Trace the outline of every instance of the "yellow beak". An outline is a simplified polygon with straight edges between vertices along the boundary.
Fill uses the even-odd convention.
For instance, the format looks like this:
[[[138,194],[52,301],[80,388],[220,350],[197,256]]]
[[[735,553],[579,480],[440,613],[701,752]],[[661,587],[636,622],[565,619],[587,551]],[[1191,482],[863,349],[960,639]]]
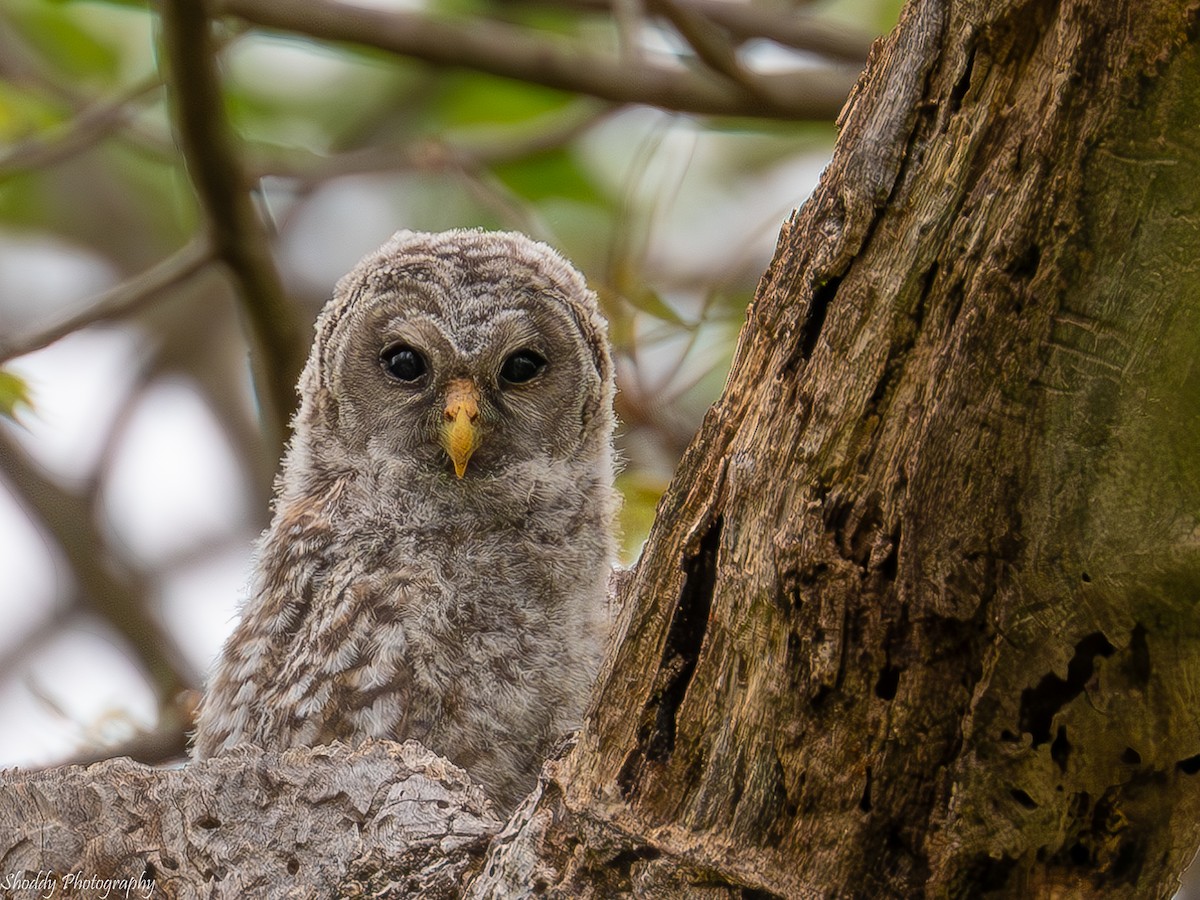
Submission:
[[[464,475],[470,458],[480,444],[480,430],[476,424],[479,413],[480,393],[474,382],[468,379],[454,379],[448,386],[445,407],[445,419],[442,429],[442,444],[454,465],[456,476],[461,479]]]

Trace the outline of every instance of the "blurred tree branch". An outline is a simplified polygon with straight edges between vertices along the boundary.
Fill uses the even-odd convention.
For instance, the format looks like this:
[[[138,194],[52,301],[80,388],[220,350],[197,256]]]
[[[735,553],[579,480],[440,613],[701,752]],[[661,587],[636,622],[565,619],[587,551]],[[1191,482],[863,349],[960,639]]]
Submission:
[[[308,338],[294,306],[288,301],[272,258],[267,234],[248,191],[249,183],[225,113],[216,66],[216,49],[205,4],[189,0],[164,0],[159,4],[165,73],[171,96],[179,143],[207,220],[209,236],[216,257],[228,267],[255,342],[254,366],[264,424],[281,450],[287,430],[287,421],[295,402],[294,387],[307,351]]]
[[[753,90],[740,82],[643,60],[625,60],[497,21],[444,21],[411,12],[363,8],[332,0],[219,0],[216,9],[258,26],[333,41],[343,41],[373,47],[438,65],[458,66],[616,102],[646,104],[680,112],[801,120],[832,120],[837,116],[859,72],[858,66],[827,66],[786,73],[753,73]]]
[[[31,515],[45,526],[70,563],[83,605],[111,624],[132,646],[147,669],[161,701],[166,704],[195,681],[173,639],[147,611],[149,587],[142,575],[121,561],[121,556],[96,526],[90,504],[40,473],[19,447],[0,431],[0,469],[19,502],[28,509]]]
[[[133,116],[132,104],[143,99],[161,87],[161,80],[157,77],[141,80],[115,98],[89,104],[81,108],[63,128],[48,138],[32,139],[21,141],[0,151],[0,182],[17,173],[50,166],[90,148],[129,124]]]
[[[47,611],[45,617],[31,627],[23,630],[11,648],[0,656],[0,682],[23,675],[30,662],[42,652],[51,641],[60,636],[64,629],[79,617],[83,612],[77,593],[65,597],[63,603]]]
[[[726,30],[731,38],[739,43],[754,39],[764,39],[790,48],[814,53],[834,61],[840,61],[860,67],[864,63],[874,37],[871,33],[836,23],[828,22],[802,10],[775,8],[760,4],[722,0],[651,0],[647,3],[648,11],[670,16],[666,6],[687,10],[689,15],[701,17]],[[569,0],[565,5],[574,8],[614,14],[618,4],[615,0]],[[542,0],[519,0],[529,4],[559,6],[564,4]]]
[[[153,303],[160,302],[174,289],[194,276],[213,260],[213,252],[206,240],[199,239],[188,244],[150,269],[116,286],[85,305],[81,311],[33,335],[11,339],[0,338],[0,364],[47,346],[64,337],[87,326],[125,317]]]
[[[673,0],[653,0],[652,8],[661,13],[674,27],[704,64],[714,71],[752,92],[756,92],[755,78],[743,66],[737,56],[737,48],[727,32],[691,5]]]
[[[276,177],[296,180],[307,188],[331,179],[353,175],[409,169],[430,172],[462,168],[479,169],[520,160],[561,147],[578,137],[610,116],[617,107],[587,102],[573,105],[561,114],[539,121],[536,128],[490,135],[483,139],[455,139],[421,138],[407,143],[362,146],[332,155],[320,155],[308,150],[293,148],[284,150],[275,145],[247,145],[253,161],[250,167],[253,178]]]
[[[187,753],[188,734],[194,726],[189,710],[185,710],[176,702],[164,706],[160,711],[159,721],[153,729],[138,732],[115,744],[92,744],[82,747],[66,759],[59,762],[57,766],[87,766],[109,759],[128,758],[144,765],[156,766],[184,760]]]

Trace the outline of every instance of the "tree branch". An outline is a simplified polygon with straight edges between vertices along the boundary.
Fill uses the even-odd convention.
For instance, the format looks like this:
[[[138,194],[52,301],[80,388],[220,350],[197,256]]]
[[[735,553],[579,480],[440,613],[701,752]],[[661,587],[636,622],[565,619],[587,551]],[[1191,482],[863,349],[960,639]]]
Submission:
[[[823,20],[809,13],[795,9],[780,9],[775,6],[720,0],[673,0],[673,6],[683,7],[725,29],[738,42],[761,38],[794,49],[813,53],[844,63],[862,67],[875,35],[865,31]],[[618,4],[613,0],[571,0],[570,6],[610,13]],[[546,0],[529,0],[534,3],[544,4]]]
[[[754,91],[726,79],[647,62],[633,63],[591,51],[579,45],[533,35],[528,30],[493,21],[484,23],[440,21],[409,12],[363,8],[331,0],[220,0],[219,9],[262,27],[309,35],[318,39],[362,44],[439,65],[463,67],[620,103],[646,104],[683,112],[717,115],[828,121],[836,117],[857,76],[858,68],[824,68],[784,74],[756,74]]]
[[[126,757],[146,765],[162,765],[184,760],[187,754],[188,734],[194,727],[194,719],[184,716],[185,710],[178,704],[166,704],[161,711],[160,720],[152,730],[139,731],[115,744],[91,743],[76,750],[55,766],[87,766],[110,759]]]
[[[161,301],[166,293],[184,283],[201,270],[213,259],[212,250],[205,240],[197,240],[185,246],[153,267],[105,292],[91,302],[81,311],[33,335],[10,340],[0,339],[0,364],[47,346],[67,335],[87,326],[125,317],[153,303]]]
[[[286,421],[295,403],[294,387],[304,360],[308,341],[295,310],[286,297],[270,253],[268,237],[247,191],[248,181],[224,110],[216,66],[216,48],[205,4],[189,0],[162,0],[160,6],[166,80],[172,97],[179,144],[206,217],[213,250],[230,271],[253,337],[256,381],[265,424],[280,448],[287,430]]]
[[[167,701],[193,681],[173,639],[146,611],[139,599],[147,596],[148,588],[137,573],[116,563],[117,556],[108,549],[106,540],[93,525],[92,514],[86,503],[41,474],[21,450],[4,434],[0,432],[0,470],[11,485],[16,498],[36,521],[43,523],[55,539],[70,563],[72,572],[78,580],[81,600],[121,634],[137,652],[140,660],[147,668],[159,697]]]
[[[498,133],[490,132],[486,138],[449,141],[437,138],[425,138],[404,143],[360,147],[332,155],[323,155],[301,148],[281,148],[276,145],[248,146],[254,178],[275,177],[296,180],[307,188],[331,179],[354,175],[404,170],[439,172],[449,168],[484,168],[523,159],[561,147],[609,117],[618,108],[588,100],[552,117],[540,118],[532,127]]]
[[[7,865],[0,877],[47,878],[57,891],[70,876],[97,879],[82,895],[101,896],[106,879],[129,879],[135,886],[128,895],[169,897],[320,896],[459,897],[466,881],[480,865],[490,837],[501,826],[481,792],[463,772],[415,743],[373,742],[353,751],[341,745],[267,753],[251,747],[183,768],[152,769],[124,759],[35,773],[0,773],[0,856]],[[47,896],[48,887],[15,896]]]
[[[714,71],[745,87],[751,91],[755,91],[755,81],[738,59],[735,46],[721,27],[689,5],[671,0],[653,0],[651,8],[667,19],[688,44],[699,59]]]
[[[131,104],[145,97],[160,87],[162,83],[156,76],[140,82],[113,99],[89,104],[80,109],[67,124],[48,138],[23,140],[0,152],[0,182],[15,174],[51,165],[85,151],[128,123],[132,117]]]

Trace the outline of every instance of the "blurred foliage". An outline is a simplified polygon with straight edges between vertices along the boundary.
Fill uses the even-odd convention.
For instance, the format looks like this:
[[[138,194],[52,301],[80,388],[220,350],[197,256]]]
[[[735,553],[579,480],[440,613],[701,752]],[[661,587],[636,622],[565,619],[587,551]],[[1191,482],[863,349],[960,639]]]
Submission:
[[[224,98],[287,291],[310,322],[342,272],[397,230],[476,226],[521,229],[560,248],[584,270],[609,316],[619,365],[624,559],[634,559],[678,457],[723,384],[738,330],[781,223],[812,186],[833,145],[832,123],[700,117],[602,101],[465,69],[440,69],[373,49],[256,31],[237,21],[217,22]],[[275,456],[263,440],[245,359],[248,351],[236,303],[217,266],[173,281],[157,295],[133,296],[129,281],[205,234],[204,215],[172,136],[172,100],[159,71],[158,24],[150,5],[132,0],[4,0],[0,7],[0,351],[0,418],[28,407],[27,368],[37,369],[39,338],[67,320],[90,332],[129,336],[118,379],[106,383],[92,428],[100,451],[78,456],[79,473],[39,475],[70,491],[82,485],[96,521],[73,521],[85,541],[147,592],[134,600],[185,648],[192,636],[163,610],[183,566],[195,566],[209,551],[248,547],[266,518]],[[125,500],[109,481],[133,441],[129,428],[158,385],[187,385],[211,416],[212,435],[187,434],[179,451],[201,453],[215,443],[232,453],[248,500],[241,518],[195,538],[193,550],[164,561],[144,550],[122,520]],[[630,53],[604,4],[441,0],[424,9],[465,22],[482,15]],[[900,0],[839,0],[810,4],[762,4],[882,33],[896,20]],[[32,648],[56,634],[49,620],[88,605],[88,575],[75,572],[61,579],[59,606],[27,626]],[[686,43],[660,22],[642,29],[647,53],[679,58]],[[42,461],[38,438],[0,422],[0,439],[12,450]],[[761,40],[746,44],[770,67],[784,51]],[[64,523],[33,523],[64,547],[81,536],[57,533]],[[0,646],[0,679],[20,674],[20,664]],[[202,666],[176,659],[182,682],[197,684]],[[91,388],[90,366],[59,373]],[[189,510],[179,509],[172,527],[189,534]],[[9,471],[14,496],[46,485],[23,484]]]
[[[0,415],[14,421],[22,410],[32,410],[32,405],[29,389],[24,380],[10,372],[0,369]]]

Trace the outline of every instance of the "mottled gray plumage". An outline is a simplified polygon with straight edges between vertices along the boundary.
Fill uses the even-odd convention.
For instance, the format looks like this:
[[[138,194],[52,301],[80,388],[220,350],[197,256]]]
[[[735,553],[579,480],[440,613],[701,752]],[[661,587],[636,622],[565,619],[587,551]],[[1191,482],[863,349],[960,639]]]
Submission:
[[[371,738],[415,739],[467,769],[502,808],[509,809],[531,788],[544,755],[561,734],[577,725],[598,664],[606,627],[606,583],[614,556],[613,375],[605,324],[581,276],[554,251],[519,234],[455,231],[439,234],[401,232],[342,279],[318,322],[315,343],[300,382],[301,405],[277,487],[274,519],[261,541],[251,596],[216,668],[199,714],[193,754],[202,759],[243,743],[275,748]],[[545,366],[520,384],[502,379],[501,370],[523,378],[531,369],[511,360],[522,353]],[[416,380],[397,379],[416,370],[409,348],[426,368]]]

